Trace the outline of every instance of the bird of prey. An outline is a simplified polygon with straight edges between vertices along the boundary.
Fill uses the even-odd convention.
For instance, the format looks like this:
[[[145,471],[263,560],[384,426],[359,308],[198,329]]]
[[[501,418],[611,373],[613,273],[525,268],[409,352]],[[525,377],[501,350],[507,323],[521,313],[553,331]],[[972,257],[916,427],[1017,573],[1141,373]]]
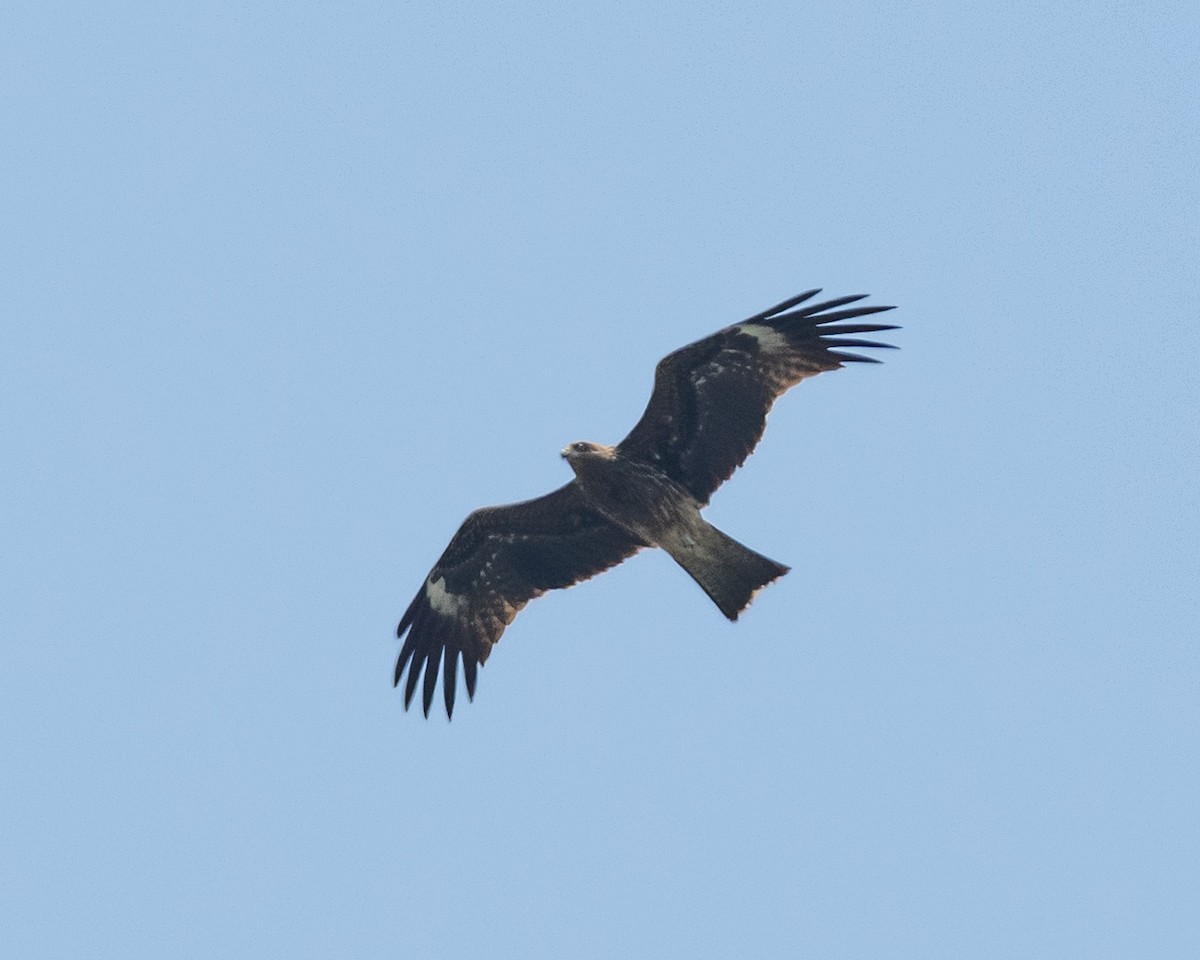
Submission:
[[[764,433],[766,416],[779,396],[804,379],[851,362],[879,362],[843,349],[893,346],[853,335],[898,329],[890,324],[848,322],[893,308],[885,306],[853,306],[864,294],[809,304],[820,291],[812,289],[669,354],[658,363],[650,402],[632,431],[615,446],[583,441],[570,443],[560,452],[576,475],[569,483],[538,499],[473,511],[459,528],[402,617],[396,637],[405,639],[394,670],[397,687],[408,667],[403,702],[407,710],[424,668],[423,707],[427,718],[442,667],[446,715],[452,717],[460,657],[468,696],[474,698],[478,667],[525,604],[549,590],[565,588],[592,577],[648,547],[662,547],[693,578],[727,618],[735,621],[758,591],[790,569],[747,548],[708,523],[699,513],[717,488],[743,463]]]

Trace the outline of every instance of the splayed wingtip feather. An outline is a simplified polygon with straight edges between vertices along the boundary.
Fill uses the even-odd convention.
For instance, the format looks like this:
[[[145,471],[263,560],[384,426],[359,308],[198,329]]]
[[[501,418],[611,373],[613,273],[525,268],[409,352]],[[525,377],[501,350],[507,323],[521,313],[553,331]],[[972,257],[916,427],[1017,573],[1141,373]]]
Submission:
[[[458,651],[447,644],[444,651],[443,665],[444,685],[444,701],[448,720],[452,719],[453,709],[455,701],[457,676]]]
[[[418,653],[414,656],[409,668],[409,672],[405,687],[404,703],[405,711],[409,708],[415,691],[422,667],[426,658],[423,654]]]
[[[837,335],[837,339],[828,339],[829,346],[834,348],[849,347],[862,347],[892,349],[897,349],[894,344],[855,338],[843,338]]]
[[[751,323],[773,317],[774,315],[787,310],[815,296],[821,292],[821,288],[815,288],[797,295],[745,319],[740,323]]]
[[[473,701],[476,687],[478,662],[464,651],[463,659],[464,675],[469,701]]]
[[[876,358],[855,354],[848,354],[835,351],[831,351],[831,355],[842,362],[882,363],[882,361]]]

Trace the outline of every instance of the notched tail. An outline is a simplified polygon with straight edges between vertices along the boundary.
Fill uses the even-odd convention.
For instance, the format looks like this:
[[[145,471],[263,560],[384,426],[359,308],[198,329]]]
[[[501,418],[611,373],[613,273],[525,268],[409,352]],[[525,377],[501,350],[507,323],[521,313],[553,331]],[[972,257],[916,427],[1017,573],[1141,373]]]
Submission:
[[[790,568],[751,550],[700,518],[699,524],[661,544],[701,587],[728,619],[734,622],[762,588],[788,572]]]

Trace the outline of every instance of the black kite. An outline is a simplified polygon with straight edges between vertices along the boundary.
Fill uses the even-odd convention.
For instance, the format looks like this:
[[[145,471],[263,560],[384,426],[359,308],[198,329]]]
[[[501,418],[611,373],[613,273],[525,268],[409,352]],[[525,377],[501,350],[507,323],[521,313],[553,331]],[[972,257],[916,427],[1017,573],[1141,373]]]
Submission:
[[[644,414],[627,437],[614,447],[585,441],[569,444],[561,453],[575,473],[575,479],[548,495],[521,503],[475,510],[460,527],[399,622],[397,637],[407,634],[394,671],[397,686],[408,666],[404,703],[407,710],[424,667],[423,708],[427,717],[442,666],[446,714],[452,715],[460,655],[469,698],[474,696],[478,668],[525,603],[549,590],[568,587],[614,566],[645,547],[662,547],[687,571],[730,620],[735,620],[760,589],[790,569],[753,551],[713,527],[699,515],[715,490],[744,462],[763,434],[766,417],[776,399],[803,379],[851,362],[878,362],[842,349],[892,346],[850,335],[898,329],[892,325],[843,322],[892,309],[883,305],[840,309],[865,297],[847,296],[794,310],[820,292],[812,289],[666,356],[657,366],[653,392]]]

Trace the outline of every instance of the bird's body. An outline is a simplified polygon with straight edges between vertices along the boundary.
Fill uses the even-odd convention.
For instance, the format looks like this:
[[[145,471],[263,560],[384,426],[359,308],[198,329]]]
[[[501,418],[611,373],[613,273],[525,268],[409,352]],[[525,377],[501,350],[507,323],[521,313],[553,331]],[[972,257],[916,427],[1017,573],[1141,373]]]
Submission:
[[[699,514],[702,505],[689,491],[664,473],[658,465],[621,453],[619,448],[578,441],[562,451],[576,475],[576,482],[585,500],[615,525],[626,531],[636,543],[664,549],[691,575],[730,620],[735,620],[759,589],[788,571],[787,567],[753,552],[714,528]]]
[[[646,546],[657,546],[668,531],[698,514],[700,506],[686,489],[666,475],[655,465],[636,458],[623,456],[617,447],[581,441],[565,447],[561,454],[575,472],[576,482],[588,504],[629,534],[634,541]]]
[[[874,361],[830,348],[891,346],[845,335],[894,329],[891,325],[841,322],[892,308],[864,307],[836,310],[862,297],[846,297],[793,311],[819,291],[812,290],[668,355],[658,365],[651,402],[629,435],[614,447],[580,440],[562,449],[576,479],[548,495],[520,503],[477,510],[460,527],[402,618],[396,635],[408,634],[395,668],[397,685],[408,667],[404,706],[409,705],[424,666],[423,707],[427,716],[443,661],[446,714],[452,714],[460,655],[469,696],[474,696],[477,668],[524,604],[548,590],[570,586],[615,565],[645,547],[662,547],[694,578],[727,617],[734,621],[759,590],[789,569],[753,551],[711,526],[699,513],[717,487],[744,461],[761,437],[773,400],[801,380],[849,361]]]

